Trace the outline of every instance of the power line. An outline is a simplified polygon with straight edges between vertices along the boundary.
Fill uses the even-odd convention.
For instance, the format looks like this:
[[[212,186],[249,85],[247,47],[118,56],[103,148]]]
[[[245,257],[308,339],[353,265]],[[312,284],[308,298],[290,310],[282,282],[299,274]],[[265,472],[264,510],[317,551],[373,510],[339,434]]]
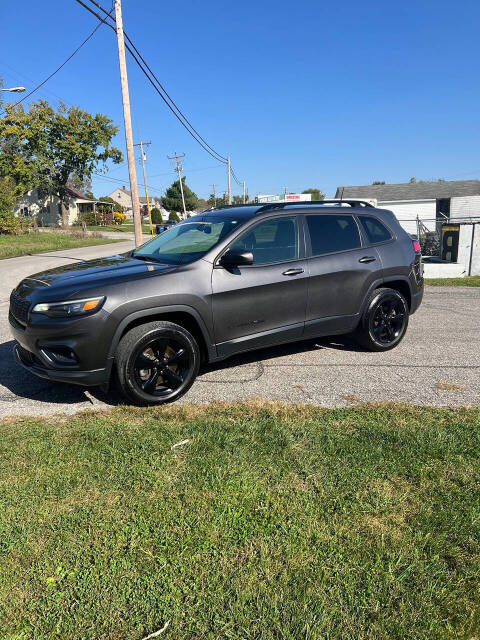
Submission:
[[[200,134],[193,126],[192,124],[174,101],[139,51],[124,29],[125,37],[158,85],[182,119],[184,120],[191,129],[206,145],[213,153],[217,155],[220,160],[227,161],[227,158],[218,153]],[[111,17],[102,6],[95,0],[89,0],[91,4],[93,4],[109,17]]]
[[[29,97],[44,85],[64,67],[93,36],[102,25],[102,24],[107,22],[104,18],[82,42],[64,61],[61,65],[39,84],[27,94],[19,100],[12,105],[14,107],[22,103]],[[113,10],[113,6],[110,12],[106,14],[110,16]]]
[[[217,161],[226,163],[221,155],[210,147],[207,143],[202,141],[203,139],[197,134],[195,129],[190,125],[188,121],[181,112],[177,113],[174,108],[162,92],[162,90],[158,88],[155,83],[159,80],[153,80],[149,73],[144,67],[130,46],[127,43],[126,48],[129,52],[134,60],[151,84],[160,97],[180,123],[205,151]],[[96,12],[88,6],[81,0],[74,0],[108,26],[115,32],[115,27],[111,24],[107,22]],[[132,42],[125,33],[125,36],[130,43]],[[184,118],[185,122],[181,119]],[[102,8],[104,12],[106,11]]]

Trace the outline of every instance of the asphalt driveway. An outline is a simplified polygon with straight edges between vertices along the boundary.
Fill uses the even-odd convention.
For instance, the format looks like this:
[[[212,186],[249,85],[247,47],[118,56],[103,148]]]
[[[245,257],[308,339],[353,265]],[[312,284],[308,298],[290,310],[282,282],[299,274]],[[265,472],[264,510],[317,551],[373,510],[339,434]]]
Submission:
[[[350,340],[338,337],[311,340],[236,357],[214,366],[207,367],[181,402],[231,401],[252,398],[263,398],[288,402],[304,402],[327,406],[343,406],[366,402],[396,401],[427,405],[480,405],[480,333],[478,321],[480,314],[480,288],[449,288],[431,287],[426,289],[424,301],[420,309],[411,319],[406,338],[397,349],[381,354],[365,352]],[[132,239],[122,243],[16,258],[0,261],[0,415],[72,413],[89,408],[105,408],[121,401],[117,396],[106,397],[99,389],[88,389],[51,382],[31,376],[14,362],[8,322],[8,300],[11,289],[24,277],[40,270],[86,258],[109,255],[131,249]]]

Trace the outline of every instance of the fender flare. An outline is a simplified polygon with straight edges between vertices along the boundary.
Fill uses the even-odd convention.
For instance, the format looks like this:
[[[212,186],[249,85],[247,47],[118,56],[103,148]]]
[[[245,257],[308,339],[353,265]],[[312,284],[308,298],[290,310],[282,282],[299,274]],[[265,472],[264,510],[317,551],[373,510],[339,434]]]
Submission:
[[[411,284],[407,276],[400,275],[398,276],[390,276],[386,278],[377,279],[373,281],[368,289],[363,301],[359,316],[360,316],[360,320],[362,319],[365,311],[367,302],[369,299],[372,292],[376,289],[380,287],[387,287],[389,282],[397,281],[401,280],[407,284],[409,288],[411,297],[413,300],[413,296]]]
[[[115,355],[115,352],[125,327],[133,321],[143,318],[147,321],[150,317],[168,313],[182,312],[190,315],[197,323],[200,329],[207,348],[208,358],[209,362],[217,357],[216,347],[213,342],[203,319],[196,309],[187,305],[166,305],[168,306],[154,307],[133,312],[123,318],[117,327],[111,343],[108,355],[109,367],[111,368]]]

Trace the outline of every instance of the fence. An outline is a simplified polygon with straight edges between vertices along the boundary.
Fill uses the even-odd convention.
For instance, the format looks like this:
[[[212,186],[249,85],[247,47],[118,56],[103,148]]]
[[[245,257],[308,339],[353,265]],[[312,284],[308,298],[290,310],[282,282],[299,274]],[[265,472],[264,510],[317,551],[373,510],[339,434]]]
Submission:
[[[441,257],[442,243],[442,229],[444,225],[463,223],[469,223],[480,222],[480,216],[469,216],[450,218],[442,214],[443,218],[419,218],[406,220],[398,219],[400,223],[410,235],[415,236],[418,240],[421,246],[423,256]]]

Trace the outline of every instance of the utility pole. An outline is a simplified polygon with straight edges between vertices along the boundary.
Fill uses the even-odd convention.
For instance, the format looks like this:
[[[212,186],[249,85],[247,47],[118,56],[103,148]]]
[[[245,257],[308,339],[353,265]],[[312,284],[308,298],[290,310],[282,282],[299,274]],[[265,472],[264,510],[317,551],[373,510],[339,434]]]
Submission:
[[[149,219],[151,233],[152,237],[154,234],[151,216],[151,212],[147,184],[146,171],[145,167],[146,155],[144,151],[143,147],[151,145],[151,142],[143,142],[141,141],[133,146],[139,146],[140,148],[142,164],[145,192],[147,208]]]
[[[216,204],[216,197],[215,184],[212,184],[213,196],[213,205],[215,208]]]
[[[185,153],[177,155],[175,151],[173,157],[167,156],[167,158],[171,160],[175,160],[176,164],[176,170],[178,174],[178,178],[179,180],[182,200],[184,216],[186,219],[186,210],[182,179],[181,174],[182,168],[183,168],[179,161],[181,158],[185,157]]]
[[[243,204],[247,203],[246,202],[246,194],[245,185],[245,181],[243,181]]]
[[[231,169],[230,156],[228,156],[227,159],[227,167],[228,187],[228,204],[231,205]]]
[[[287,190],[287,186],[284,186],[284,200],[286,201]]]
[[[121,0],[114,0],[115,6],[116,31],[122,96],[126,144],[132,206],[135,238],[135,245],[138,246],[143,243],[139,204],[138,189],[136,176],[130,107],[130,102],[128,84],[123,27]]]

